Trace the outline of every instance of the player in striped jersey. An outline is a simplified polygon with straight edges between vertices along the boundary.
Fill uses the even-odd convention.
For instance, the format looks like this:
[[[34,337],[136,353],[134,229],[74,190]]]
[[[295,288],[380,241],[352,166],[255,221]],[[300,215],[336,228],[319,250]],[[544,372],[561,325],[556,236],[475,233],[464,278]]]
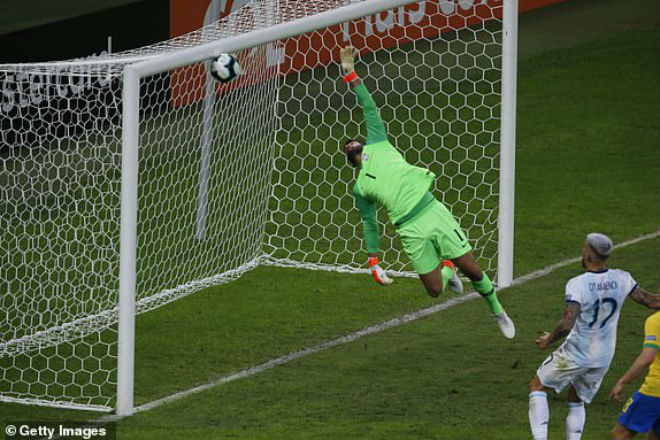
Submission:
[[[592,233],[587,236],[583,247],[582,264],[586,272],[570,280],[566,286],[565,296],[566,304],[563,318],[552,333],[545,333],[534,342],[543,351],[551,344],[567,335],[565,342],[545,360],[530,383],[529,406],[529,421],[534,440],[546,440],[549,420],[547,392],[553,390],[559,393],[568,385],[568,415],[566,421],[566,440],[580,440],[585,420],[584,402],[590,403],[596,394],[614,356],[617,326],[621,307],[627,297],[652,309],[660,309],[660,295],[650,294],[641,289],[627,271],[607,268],[607,260],[613,248],[612,240],[604,234]]]

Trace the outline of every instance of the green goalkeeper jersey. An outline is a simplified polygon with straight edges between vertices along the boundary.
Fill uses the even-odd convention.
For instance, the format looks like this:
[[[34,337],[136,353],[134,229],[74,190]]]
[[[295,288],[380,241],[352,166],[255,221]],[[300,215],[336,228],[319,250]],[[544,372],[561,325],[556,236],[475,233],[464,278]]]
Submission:
[[[415,208],[426,195],[436,177],[430,170],[409,164],[387,139],[385,127],[374,101],[364,83],[353,88],[362,107],[367,128],[367,141],[363,149],[361,167],[353,191],[358,208],[362,214],[365,239],[368,252],[378,252],[379,230],[376,212],[377,205],[385,206],[390,219],[395,225]]]

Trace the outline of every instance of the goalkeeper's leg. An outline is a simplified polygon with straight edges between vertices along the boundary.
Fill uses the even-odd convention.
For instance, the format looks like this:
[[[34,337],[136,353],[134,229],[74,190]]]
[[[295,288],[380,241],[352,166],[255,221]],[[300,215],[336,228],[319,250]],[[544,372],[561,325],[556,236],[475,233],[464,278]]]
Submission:
[[[515,336],[515,328],[513,323],[503,309],[499,301],[491,281],[486,273],[484,273],[474,258],[471,252],[468,252],[459,257],[451,259],[454,263],[461,271],[465,275],[471,280],[474,288],[488,303],[504,336],[510,339]]]
[[[438,201],[434,201],[432,205],[425,209],[421,213],[398,228],[404,248],[427,291],[431,296],[436,297],[442,293],[450,282],[454,279],[460,283],[453,267],[442,260],[451,260],[472,282],[475,289],[488,303],[504,336],[508,338],[513,338],[515,334],[515,328],[513,323],[504,311],[498,299],[491,281],[475,260],[471,252],[472,248],[459,225],[445,206]],[[450,290],[456,291],[451,284],[449,284]]]
[[[422,282],[428,293],[432,297],[436,297],[445,292],[448,286],[451,291],[458,294],[464,293],[462,283],[455,272],[457,272],[453,264],[450,260],[444,260],[431,272],[419,275]]]
[[[474,258],[471,252],[467,252],[467,253],[457,258],[452,259],[456,266],[460,269],[462,273],[470,279],[476,292],[480,294],[488,303],[494,315],[498,315],[504,311],[499,301],[491,281],[486,273],[484,273]]]
[[[443,258],[450,259],[472,282],[475,289],[488,303],[504,336],[510,339],[515,336],[515,328],[513,323],[504,311],[499,301],[491,281],[487,275],[482,271],[479,265],[473,257],[468,239],[451,213],[441,202],[436,203],[434,223],[436,230],[434,235],[436,248],[441,252]]]

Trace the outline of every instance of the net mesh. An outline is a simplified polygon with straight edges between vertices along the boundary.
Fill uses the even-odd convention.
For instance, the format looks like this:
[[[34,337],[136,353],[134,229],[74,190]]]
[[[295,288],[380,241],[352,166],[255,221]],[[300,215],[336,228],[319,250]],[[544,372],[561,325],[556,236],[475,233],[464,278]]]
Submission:
[[[106,405],[115,380],[113,356],[116,352],[116,310],[118,285],[120,196],[120,132],[117,128],[119,107],[120,82],[84,78],[85,82],[63,83],[60,77],[0,74],[6,92],[0,115],[2,127],[0,138],[0,307],[3,317],[0,321],[0,390],[4,399],[20,398],[25,400],[66,399],[92,405]],[[12,90],[5,85],[14,80]]]
[[[360,111],[350,90],[339,80],[338,49],[349,42],[361,50],[357,69],[379,105],[390,139],[410,163],[427,167],[439,175],[433,193],[447,204],[467,232],[483,267],[490,272],[496,267],[501,35],[501,3],[496,1],[427,1],[236,53],[246,74],[223,86],[209,78],[205,61],[142,79],[140,89],[138,218],[137,233],[137,311],[145,312],[209,286],[224,283],[261,264],[354,272],[363,270],[365,258],[359,215],[350,192],[355,175],[339,148],[345,139],[365,135]],[[156,56],[333,9],[357,1],[260,1],[247,2],[232,14],[198,31],[149,47],[82,60],[24,65],[0,65],[0,213],[0,309],[6,315],[0,324],[0,400],[108,410],[115,404],[116,382],[121,166],[121,74],[126,65]],[[390,271],[409,275],[412,268],[391,226],[387,225],[381,237],[384,264]],[[381,225],[388,224],[381,211]]]
[[[435,196],[446,203],[468,233],[481,263],[488,271],[496,267],[499,140],[501,29],[501,8],[464,9],[465,15],[447,15],[442,3],[428,3],[386,12],[336,29],[325,29],[284,42],[286,57],[284,64],[290,68],[280,88],[277,114],[280,124],[276,139],[277,146],[266,250],[272,264],[322,268],[327,265],[349,271],[363,268],[365,259],[359,214],[350,195],[356,172],[347,162],[340,150],[346,139],[366,137],[361,112],[354,96],[341,81],[338,63],[327,63],[319,68],[319,60],[336,60],[340,46],[351,43],[362,51],[356,69],[372,93],[386,123],[390,140],[410,163],[429,168],[439,176],[434,189]],[[380,210],[381,225],[387,225],[381,238],[384,265],[393,271],[406,272],[412,269],[393,228]],[[303,58],[300,48],[314,53]]]

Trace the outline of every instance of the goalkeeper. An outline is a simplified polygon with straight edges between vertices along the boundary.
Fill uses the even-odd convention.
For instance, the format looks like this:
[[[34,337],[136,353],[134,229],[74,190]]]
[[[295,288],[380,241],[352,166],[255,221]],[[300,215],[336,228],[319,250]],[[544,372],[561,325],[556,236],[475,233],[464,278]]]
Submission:
[[[367,129],[366,143],[353,139],[347,141],[343,148],[349,163],[360,170],[353,191],[357,206],[361,212],[370,268],[373,276],[379,284],[386,285],[392,282],[378,263],[379,228],[376,215],[376,205],[384,205],[389,217],[401,238],[403,246],[429,295],[435,298],[448,288],[455,293],[462,293],[463,286],[455,271],[454,263],[471,281],[475,289],[488,303],[504,336],[510,339],[515,336],[515,326],[501,306],[489,277],[483,272],[471,253],[472,249],[465,235],[449,210],[432,195],[430,188],[436,176],[429,170],[408,164],[403,157],[387,140],[385,127],[374,101],[354,69],[354,60],[359,51],[349,45],[339,52],[345,80],[356,94],[363,111]]]

